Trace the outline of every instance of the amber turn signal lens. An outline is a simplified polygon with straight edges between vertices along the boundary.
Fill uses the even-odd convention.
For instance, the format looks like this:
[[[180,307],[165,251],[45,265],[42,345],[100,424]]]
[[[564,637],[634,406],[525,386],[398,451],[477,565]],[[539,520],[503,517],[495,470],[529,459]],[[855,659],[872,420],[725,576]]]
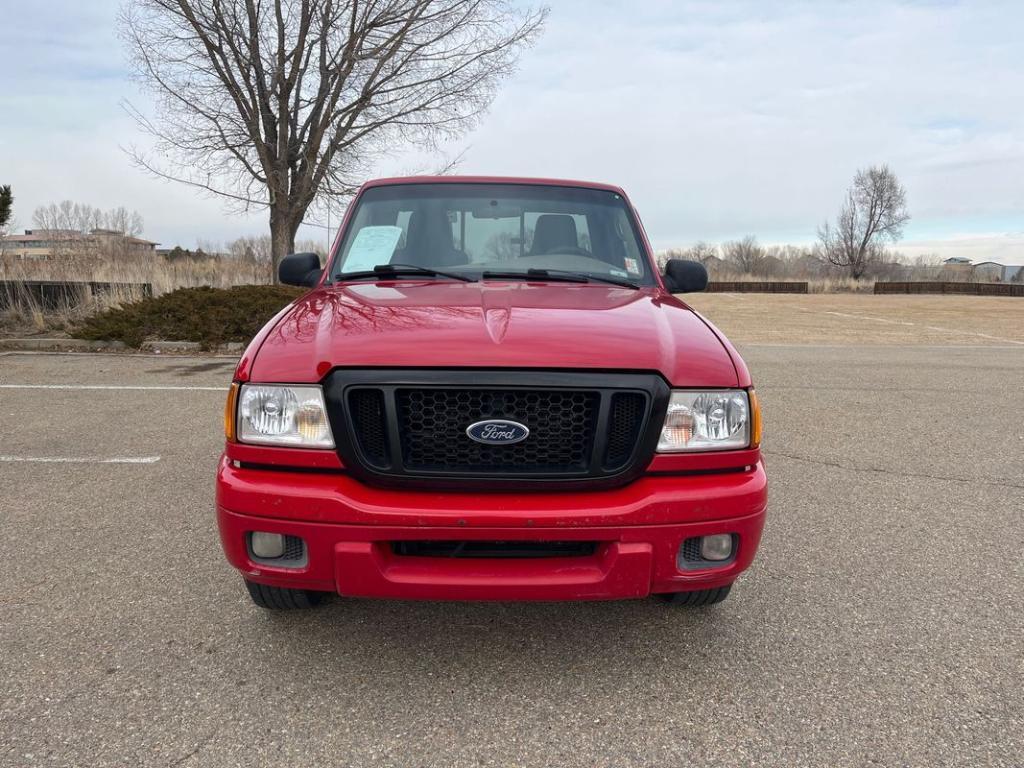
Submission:
[[[239,388],[238,383],[232,383],[226,400],[224,412],[224,427],[225,437],[228,442],[235,442],[235,433],[236,411]]]
[[[762,431],[762,416],[759,401],[753,388],[748,391],[751,409],[751,448],[759,447],[761,441]]]

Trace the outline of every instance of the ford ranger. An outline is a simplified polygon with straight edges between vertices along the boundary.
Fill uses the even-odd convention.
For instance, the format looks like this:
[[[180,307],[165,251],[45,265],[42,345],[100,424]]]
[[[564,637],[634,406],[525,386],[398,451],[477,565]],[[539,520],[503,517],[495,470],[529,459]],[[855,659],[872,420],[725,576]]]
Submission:
[[[661,597],[677,605],[702,606],[720,602],[757,551],[766,512],[767,483],[760,451],[761,414],[748,369],[732,345],[712,324],[674,295],[706,288],[707,272],[700,263],[670,259],[660,274],[639,218],[621,188],[603,184],[535,179],[413,176],[365,183],[351,203],[324,269],[315,254],[292,254],[279,263],[279,280],[311,289],[272,318],[247,347],[237,366],[225,409],[226,446],[216,475],[216,508],[222,546],[258,606],[274,609],[310,607],[330,592],[349,597],[445,600],[575,600]]]

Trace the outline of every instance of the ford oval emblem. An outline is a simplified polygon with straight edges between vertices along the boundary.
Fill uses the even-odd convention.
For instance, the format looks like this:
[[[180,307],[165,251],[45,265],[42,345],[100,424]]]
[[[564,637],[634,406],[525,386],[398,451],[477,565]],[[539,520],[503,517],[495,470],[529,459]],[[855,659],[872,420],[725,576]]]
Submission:
[[[529,428],[522,424],[514,421],[491,419],[473,423],[466,429],[466,433],[469,438],[479,443],[490,445],[508,445],[518,443],[526,439],[530,432]]]

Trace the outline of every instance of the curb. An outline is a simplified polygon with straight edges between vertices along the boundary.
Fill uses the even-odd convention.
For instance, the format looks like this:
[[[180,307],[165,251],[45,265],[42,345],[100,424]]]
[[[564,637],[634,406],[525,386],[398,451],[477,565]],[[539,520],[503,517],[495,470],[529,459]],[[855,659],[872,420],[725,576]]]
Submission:
[[[171,341],[159,340],[143,342],[140,346],[140,350],[157,354],[166,353],[193,353],[201,351],[240,354],[244,351],[245,345],[240,342],[229,342],[204,350],[199,342],[179,341]]]
[[[68,338],[50,338],[4,339],[0,338],[0,350],[7,351],[63,352],[67,351],[80,352],[109,352],[113,351],[131,353],[143,352],[151,354],[162,354],[166,353],[191,354],[199,352],[201,346],[198,342],[178,341],[151,341],[143,342],[138,350],[130,348],[121,341],[97,341]],[[241,354],[245,345],[239,342],[229,342],[203,352]]]
[[[0,350],[23,351],[110,351],[114,350],[118,351],[127,349],[126,345],[119,341],[95,341],[67,338],[32,338],[28,339],[0,339]]]
[[[146,341],[141,343],[139,350],[156,353],[173,352],[195,352],[200,350],[200,344],[196,342],[180,341]]]

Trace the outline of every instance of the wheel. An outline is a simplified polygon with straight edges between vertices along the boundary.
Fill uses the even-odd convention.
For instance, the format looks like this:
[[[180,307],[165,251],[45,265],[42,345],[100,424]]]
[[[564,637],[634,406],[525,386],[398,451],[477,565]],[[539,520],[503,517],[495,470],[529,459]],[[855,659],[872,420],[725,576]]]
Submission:
[[[702,590],[661,594],[657,595],[658,598],[672,605],[687,607],[700,607],[709,606],[723,601],[730,593],[732,583],[720,587]]]
[[[310,590],[283,588],[271,586],[245,580],[246,587],[253,602],[261,608],[273,610],[308,609],[320,604],[326,593]]]

